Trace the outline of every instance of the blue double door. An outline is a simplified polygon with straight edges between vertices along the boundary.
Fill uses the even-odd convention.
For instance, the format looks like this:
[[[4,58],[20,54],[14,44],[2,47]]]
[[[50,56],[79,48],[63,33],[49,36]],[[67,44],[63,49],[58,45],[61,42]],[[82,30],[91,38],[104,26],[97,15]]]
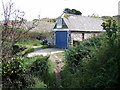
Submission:
[[[68,48],[68,32],[66,31],[56,31],[55,34],[55,43],[56,47],[61,48]]]

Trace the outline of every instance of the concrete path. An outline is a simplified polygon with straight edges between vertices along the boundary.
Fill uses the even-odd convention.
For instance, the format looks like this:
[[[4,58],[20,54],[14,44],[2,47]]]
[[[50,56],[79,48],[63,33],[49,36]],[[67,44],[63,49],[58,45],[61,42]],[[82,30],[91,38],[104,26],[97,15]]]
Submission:
[[[31,57],[38,56],[42,55],[45,56],[57,53],[62,52],[64,52],[64,49],[53,48],[41,49],[40,47],[36,46],[32,47],[36,50],[35,51],[27,54],[27,57]]]

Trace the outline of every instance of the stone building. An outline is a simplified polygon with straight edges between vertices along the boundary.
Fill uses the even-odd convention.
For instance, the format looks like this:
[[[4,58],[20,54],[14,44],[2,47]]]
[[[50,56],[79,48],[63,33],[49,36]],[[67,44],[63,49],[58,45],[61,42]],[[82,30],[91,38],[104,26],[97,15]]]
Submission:
[[[54,34],[54,45],[59,48],[69,48],[69,46],[84,40],[92,37],[95,36],[104,31],[102,26],[101,25],[103,22],[104,21],[100,18],[89,17],[85,16],[77,15],[65,15],[67,14],[63,15],[57,19],[55,26],[52,30]]]

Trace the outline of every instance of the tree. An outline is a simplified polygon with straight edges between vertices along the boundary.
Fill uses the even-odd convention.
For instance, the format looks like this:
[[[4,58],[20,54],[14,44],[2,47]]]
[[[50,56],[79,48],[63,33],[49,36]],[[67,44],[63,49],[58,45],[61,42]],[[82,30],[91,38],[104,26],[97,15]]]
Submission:
[[[64,11],[64,13],[73,14],[77,15],[81,15],[83,14],[79,11],[75,9],[73,9],[65,8]]]
[[[14,4],[11,0],[6,4],[5,5],[3,1],[2,3],[3,9],[3,15],[4,19],[1,26],[2,39],[0,40],[2,40],[1,43],[2,55],[2,59],[3,61],[7,61],[11,59],[13,56],[13,47],[15,44],[16,43],[17,43],[23,34],[25,34],[32,29],[37,25],[37,22],[35,22],[37,21],[33,22],[32,26],[29,26],[25,23],[27,22],[24,18],[25,12],[18,10],[14,8]],[[21,31],[16,29],[18,29],[24,26],[25,29],[26,27],[26,31],[24,33]]]
[[[108,37],[109,43],[111,45],[113,45],[116,38],[117,34],[118,27],[115,20],[113,20],[107,19],[106,21],[102,23],[103,29],[106,30],[106,33]]]
[[[11,0],[6,4],[5,5],[3,1],[2,3],[3,9],[3,15],[4,19],[0,24],[0,32],[2,33],[1,40],[1,48],[0,48],[2,53],[1,54],[1,60],[0,65],[2,65],[2,75],[0,71],[0,76],[2,76],[2,85],[3,88],[17,88],[24,87],[24,88],[31,84],[30,78],[28,74],[27,77],[29,77],[29,81],[26,77],[26,70],[24,64],[24,58],[19,56],[14,55],[14,48],[13,48],[15,45],[20,39],[23,35],[27,34],[27,32],[36,27],[38,22],[34,21],[31,26],[27,25],[27,20],[24,19],[24,17],[25,13],[20,11],[21,10],[16,10],[14,7],[14,2],[13,4]],[[26,28],[26,30],[24,30],[24,32],[21,30],[25,29]],[[1,81],[0,83],[1,85]]]

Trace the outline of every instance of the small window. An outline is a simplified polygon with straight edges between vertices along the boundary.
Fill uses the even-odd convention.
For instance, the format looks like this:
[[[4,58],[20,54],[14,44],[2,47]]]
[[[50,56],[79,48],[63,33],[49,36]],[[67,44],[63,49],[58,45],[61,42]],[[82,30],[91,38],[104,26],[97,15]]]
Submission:
[[[73,40],[73,45],[76,46],[80,44],[80,41]]]
[[[62,28],[62,19],[58,19],[57,22],[57,28]]]
[[[82,42],[84,39],[84,33],[82,33]]]

